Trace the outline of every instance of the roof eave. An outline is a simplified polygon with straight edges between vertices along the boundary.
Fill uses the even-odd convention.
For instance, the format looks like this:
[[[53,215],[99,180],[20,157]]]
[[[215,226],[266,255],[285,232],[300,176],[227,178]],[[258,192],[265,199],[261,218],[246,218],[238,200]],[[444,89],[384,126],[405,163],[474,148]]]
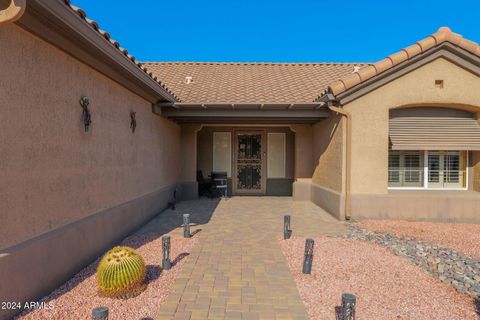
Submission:
[[[416,69],[439,58],[444,58],[460,66],[469,70],[480,77],[480,57],[448,41],[446,41],[432,48],[387,70],[334,96],[329,88],[314,101],[331,100],[333,98],[342,106],[365,95],[374,90]]]
[[[125,50],[120,50],[116,47],[89,24],[79,14],[68,7],[68,1],[29,0],[25,13],[16,24],[62,50],[105,75],[140,96],[151,102],[163,101],[174,102],[178,100],[167,88],[158,81],[145,69],[135,63],[135,59]]]

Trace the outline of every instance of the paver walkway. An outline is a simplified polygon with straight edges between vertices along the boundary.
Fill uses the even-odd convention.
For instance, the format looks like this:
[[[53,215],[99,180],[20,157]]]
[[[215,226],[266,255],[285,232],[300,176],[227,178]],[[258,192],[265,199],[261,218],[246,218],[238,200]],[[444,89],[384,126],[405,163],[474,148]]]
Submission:
[[[283,214],[291,214],[293,236],[314,236],[320,234],[336,234],[348,232],[346,227],[318,207],[308,202],[294,202],[291,198],[279,197],[235,197],[221,200],[211,216],[212,204],[211,200],[188,201],[180,203],[172,215],[179,219],[183,213],[190,213],[195,223],[195,215],[211,217],[207,224],[200,225],[201,231],[194,236],[200,236],[200,242],[190,255],[179,276],[166,302],[162,305],[158,319],[308,319],[306,312],[289,269],[280,249],[278,241],[283,235]],[[181,229],[175,229],[173,233],[180,233]]]

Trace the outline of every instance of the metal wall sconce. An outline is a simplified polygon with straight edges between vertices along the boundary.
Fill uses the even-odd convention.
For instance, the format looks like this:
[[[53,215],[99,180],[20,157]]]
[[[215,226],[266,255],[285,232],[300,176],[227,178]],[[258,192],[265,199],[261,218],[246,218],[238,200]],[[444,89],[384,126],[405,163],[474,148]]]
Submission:
[[[355,315],[356,297],[354,294],[347,293],[343,293],[341,297],[342,302],[341,307],[341,320],[353,320],[355,319]]]
[[[130,123],[130,127],[132,131],[132,133],[134,133],[137,125],[136,118],[136,112],[131,111],[130,114],[131,121]]]
[[[82,96],[79,102],[83,110],[82,113],[82,119],[84,126],[85,132],[88,132],[89,128],[91,124],[91,114],[89,109],[88,108],[90,102],[88,97],[86,96]]]
[[[313,261],[313,256],[314,240],[309,238],[307,239],[306,240],[304,257],[303,268],[302,270],[303,274],[311,274],[312,265]]]
[[[190,228],[190,214],[184,214],[183,216],[184,236],[184,238],[189,238],[191,237]]]
[[[284,240],[290,239],[292,232],[292,230],[290,228],[290,223],[291,219],[290,215],[285,215],[284,218]]]
[[[164,235],[162,238],[163,258],[162,263],[162,267],[164,270],[168,270],[171,268],[170,253],[170,246],[171,248],[170,239],[170,235]]]

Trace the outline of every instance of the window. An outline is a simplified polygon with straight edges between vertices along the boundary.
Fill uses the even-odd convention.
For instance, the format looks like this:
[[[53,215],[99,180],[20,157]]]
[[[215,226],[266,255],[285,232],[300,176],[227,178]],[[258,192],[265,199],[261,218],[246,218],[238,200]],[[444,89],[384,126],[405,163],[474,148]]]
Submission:
[[[213,137],[213,171],[220,171],[227,172],[227,176],[231,177],[231,132],[214,132]]]
[[[423,152],[419,151],[390,151],[389,156],[389,187],[423,187]]]
[[[389,163],[388,184],[390,188],[406,188],[439,189],[461,189],[466,187],[467,181],[467,174],[466,170],[467,164],[467,153],[462,151],[401,151],[389,150]]]
[[[466,184],[466,158],[467,156],[465,152],[455,151],[430,151],[428,156],[429,188],[465,188]]]
[[[286,152],[286,137],[285,133],[268,133],[268,149],[267,176],[270,178],[285,178]]]

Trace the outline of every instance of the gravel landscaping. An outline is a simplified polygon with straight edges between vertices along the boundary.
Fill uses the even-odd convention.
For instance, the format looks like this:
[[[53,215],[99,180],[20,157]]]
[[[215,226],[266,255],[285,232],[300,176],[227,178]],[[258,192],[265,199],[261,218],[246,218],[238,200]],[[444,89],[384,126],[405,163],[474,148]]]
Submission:
[[[480,299],[480,259],[475,259],[465,256],[453,249],[439,246],[436,244],[410,238],[402,238],[392,234],[366,230],[355,224],[348,225],[352,233],[346,237],[354,239],[370,241],[386,247],[392,251],[395,255],[401,256],[424,269],[446,284],[450,285],[460,293],[464,294],[476,299]]]
[[[105,306],[110,310],[110,320],[141,319],[155,319],[160,309],[160,305],[165,301],[176,278],[197,240],[196,238],[184,239],[186,238],[171,236],[171,257],[173,264],[172,270],[161,270],[162,248],[162,241],[161,237],[134,235],[124,240],[121,245],[136,248],[138,253],[143,256],[147,269],[147,277],[148,285],[146,290],[136,297],[125,300],[102,297],[98,295],[95,271],[100,258],[81,271],[70,280],[51,293],[40,300],[40,302],[53,302],[53,309],[40,309],[30,312],[24,312],[15,319],[49,320],[54,319],[91,319],[91,312],[94,307]]]
[[[305,238],[295,238],[281,242],[282,251],[287,260],[308,313],[311,319],[336,319],[335,307],[340,306],[341,294],[347,292],[357,294],[357,319],[477,319],[476,309],[474,299],[458,293],[451,287],[443,283],[421,268],[413,264],[406,259],[395,255],[388,249],[372,242],[349,239],[322,237],[316,237],[315,242],[313,267],[311,275],[301,274],[305,242]]]
[[[450,223],[428,222],[412,222],[401,220],[367,220],[359,223],[360,227],[373,231],[395,234],[400,237],[421,240],[445,247],[449,247],[458,251],[469,257],[476,257],[480,258],[480,224]]]

